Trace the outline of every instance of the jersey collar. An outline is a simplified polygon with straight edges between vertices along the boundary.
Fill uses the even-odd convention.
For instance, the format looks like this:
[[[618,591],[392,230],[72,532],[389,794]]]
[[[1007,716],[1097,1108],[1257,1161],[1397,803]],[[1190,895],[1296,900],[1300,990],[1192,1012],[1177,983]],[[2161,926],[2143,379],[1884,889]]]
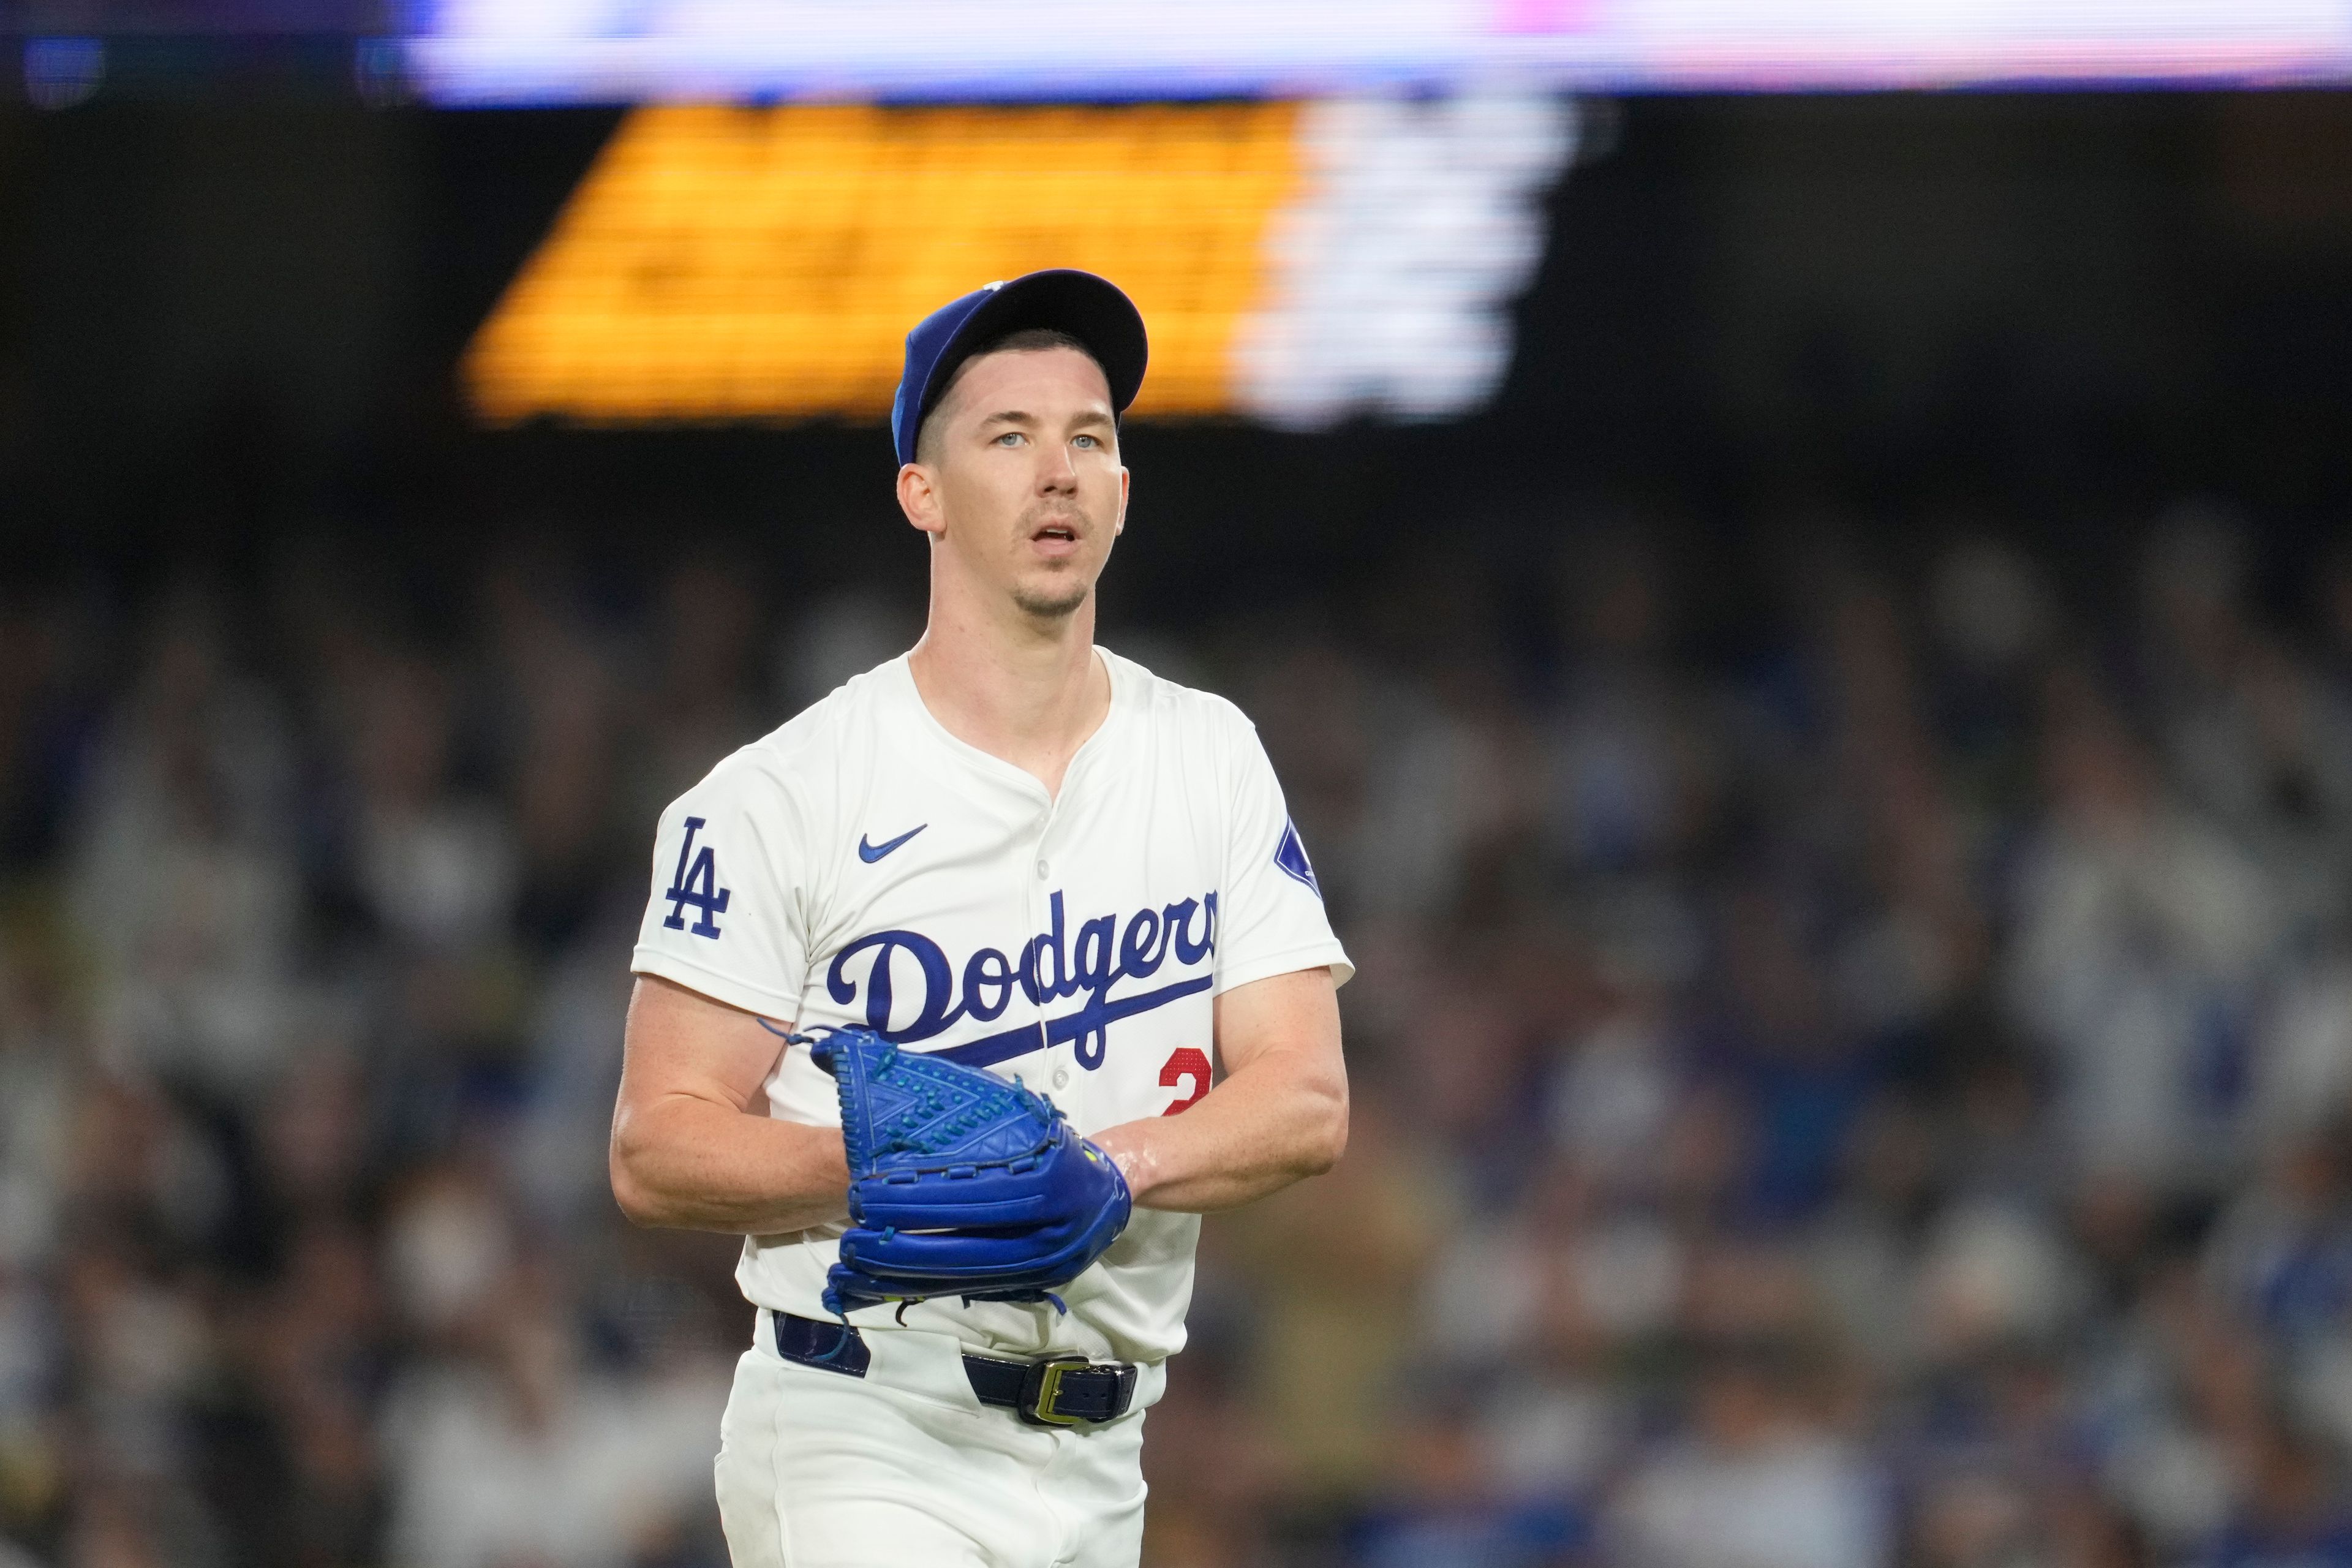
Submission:
[[[904,653],[892,662],[892,678],[909,719],[908,730],[925,736],[969,771],[1047,805],[1058,804],[1037,778],[1013,763],[966,742],[948,731],[924,702],[911,671],[909,655]],[[1106,670],[1111,688],[1108,709],[1095,731],[1079,745],[1064,774],[1061,797],[1066,799],[1096,756],[1107,750],[1127,722],[1135,701],[1132,671],[1127,661],[1097,644],[1093,651]]]

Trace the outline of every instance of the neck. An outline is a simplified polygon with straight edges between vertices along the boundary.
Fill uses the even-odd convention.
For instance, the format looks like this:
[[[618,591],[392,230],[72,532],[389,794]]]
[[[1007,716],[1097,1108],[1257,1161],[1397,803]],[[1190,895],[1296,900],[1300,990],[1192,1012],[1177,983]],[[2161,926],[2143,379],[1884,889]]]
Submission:
[[[1108,714],[1110,695],[1108,673],[1094,655],[1095,603],[1092,595],[1067,616],[1034,616],[1011,605],[983,603],[934,570],[928,627],[908,658],[919,695],[935,718],[958,739],[1024,769],[1056,794],[1070,759]]]

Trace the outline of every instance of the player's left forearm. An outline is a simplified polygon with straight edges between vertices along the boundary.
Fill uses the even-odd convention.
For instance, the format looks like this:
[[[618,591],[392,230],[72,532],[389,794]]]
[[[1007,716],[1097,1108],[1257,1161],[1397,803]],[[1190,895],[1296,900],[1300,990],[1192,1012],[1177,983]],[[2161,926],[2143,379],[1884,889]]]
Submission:
[[[1120,1167],[1138,1207],[1199,1213],[1234,1207],[1332,1168],[1345,1150],[1348,1130],[1348,1088],[1335,1052],[1275,1049],[1261,1053],[1180,1115],[1129,1122],[1106,1130],[1092,1140]]]

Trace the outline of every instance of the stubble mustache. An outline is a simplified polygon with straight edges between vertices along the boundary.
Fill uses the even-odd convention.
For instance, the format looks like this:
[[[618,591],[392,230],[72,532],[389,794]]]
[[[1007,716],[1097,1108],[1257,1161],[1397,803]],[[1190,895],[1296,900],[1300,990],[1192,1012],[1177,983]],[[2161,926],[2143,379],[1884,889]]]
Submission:
[[[1024,511],[1020,519],[1024,537],[1034,537],[1040,529],[1050,526],[1066,527],[1082,535],[1091,534],[1094,526],[1092,515],[1079,500],[1071,500],[1034,505]]]

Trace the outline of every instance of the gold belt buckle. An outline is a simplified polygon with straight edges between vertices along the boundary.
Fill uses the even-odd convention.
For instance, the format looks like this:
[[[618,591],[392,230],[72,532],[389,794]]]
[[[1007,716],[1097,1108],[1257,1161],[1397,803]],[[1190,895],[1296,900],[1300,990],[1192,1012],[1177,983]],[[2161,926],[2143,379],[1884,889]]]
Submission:
[[[1056,1413],[1055,1406],[1062,1382],[1070,1372],[1087,1370],[1093,1364],[1084,1357],[1063,1357],[1032,1363],[1024,1388],[1021,1414],[1024,1419],[1038,1425],[1066,1426],[1088,1424],[1090,1418]]]

